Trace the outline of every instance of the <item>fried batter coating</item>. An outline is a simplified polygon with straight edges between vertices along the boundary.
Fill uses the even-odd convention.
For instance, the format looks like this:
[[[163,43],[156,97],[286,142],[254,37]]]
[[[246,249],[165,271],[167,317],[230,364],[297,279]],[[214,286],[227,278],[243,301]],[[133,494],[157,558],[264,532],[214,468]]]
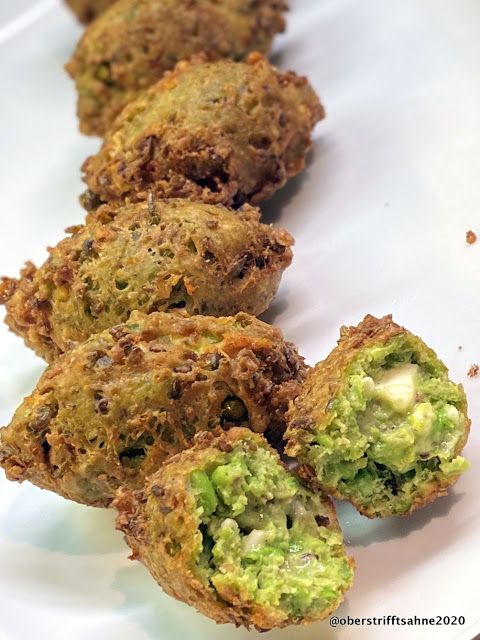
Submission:
[[[192,61],[179,63],[176,68],[126,107],[109,132],[99,153],[89,158],[83,165],[84,179],[92,193],[101,201],[145,200],[149,191],[160,197],[184,197],[210,203],[220,203],[237,208],[246,202],[257,204],[269,197],[304,167],[304,157],[311,144],[310,136],[312,128],[324,113],[316,95],[305,79],[291,72],[279,73],[261,54],[251,54],[244,63],[227,60],[208,62],[199,57]]]
[[[269,447],[264,438],[246,429],[236,428],[216,436],[211,433],[198,434],[193,447],[176,456],[146,481],[146,487],[137,492],[121,489],[114,504],[119,512],[116,526],[123,531],[136,559],[140,560],[169,595],[194,607],[215,621],[266,630],[291,624],[304,624],[325,618],[339,605],[352,582],[354,562],[346,556],[333,504],[321,494],[307,490],[282,464],[277,453]]]
[[[77,16],[82,23],[86,24],[92,21],[109,7],[114,4],[115,0],[65,0],[66,3]]]
[[[185,200],[162,200],[128,205],[118,209],[103,206],[90,215],[86,225],[72,229],[73,234],[51,249],[49,258],[39,270],[29,263],[18,281],[5,278],[0,286],[0,300],[7,305],[6,323],[39,355],[51,362],[60,354],[93,334],[127,321],[132,311],[138,310],[147,313],[184,307],[189,314],[224,316],[244,311],[257,316],[268,307],[276,292],[284,269],[290,264],[292,238],[287,232],[259,223],[259,211],[246,205],[236,213],[221,206],[195,203]]]
[[[225,57],[241,61],[249,52],[256,50],[267,53],[270,49],[274,35],[283,31],[285,27],[283,12],[287,8],[282,0],[152,0],[119,0],[87,29],[66,68],[76,83],[78,94],[77,109],[81,131],[88,135],[104,135],[122,109],[142,91],[160,79],[165,71],[172,69],[177,62],[202,52],[207,53],[212,60]]]
[[[333,496],[351,501],[364,516],[377,517],[410,513],[443,495],[469,465],[460,455],[468,437],[470,422],[467,413],[467,403],[463,387],[450,381],[447,368],[421,339],[393,322],[391,316],[378,319],[369,315],[356,327],[343,327],[338,345],[327,358],[310,371],[301,393],[291,405],[288,416],[287,443],[286,452],[304,464],[299,471],[303,477]]]
[[[142,314],[136,311],[127,323],[95,335],[57,359],[42,376],[34,392],[24,400],[9,426],[0,431],[0,463],[10,480],[26,480],[86,505],[107,506],[120,485],[137,489],[142,487],[146,476],[156,471],[167,458],[189,446],[196,432],[239,425],[249,425],[258,432],[282,430],[288,403],[298,392],[305,373],[305,366],[294,346],[284,341],[280,331],[246,314],[225,318],[189,316],[183,312]]]

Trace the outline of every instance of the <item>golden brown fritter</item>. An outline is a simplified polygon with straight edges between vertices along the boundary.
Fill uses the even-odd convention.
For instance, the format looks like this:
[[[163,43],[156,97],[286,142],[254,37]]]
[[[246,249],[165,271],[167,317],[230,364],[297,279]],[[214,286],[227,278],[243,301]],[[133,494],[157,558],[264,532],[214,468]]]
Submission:
[[[290,264],[292,238],[287,232],[259,223],[259,211],[246,205],[236,213],[221,206],[195,203],[185,200],[152,200],[115,209],[105,206],[90,215],[86,225],[74,228],[73,234],[51,249],[49,259],[38,269],[28,263],[18,281],[6,278],[0,284],[0,301],[6,304],[8,326],[42,357],[51,362],[61,353],[95,333],[127,321],[132,311],[139,310],[148,313],[182,307],[190,314],[225,316],[244,311],[257,316],[268,307],[277,290],[283,270]]]
[[[65,0],[66,3],[77,16],[82,23],[89,23],[102,13],[116,1],[114,0]]]
[[[467,462],[459,455],[467,441],[470,423],[467,413],[467,403],[463,387],[450,381],[447,368],[422,340],[393,322],[391,315],[381,319],[368,316],[356,327],[343,327],[338,345],[325,360],[309,371],[301,393],[289,409],[286,452],[301,462],[300,472],[303,477],[333,496],[351,501],[364,516],[375,517],[410,513],[443,495],[467,467]]]
[[[342,536],[332,503],[320,493],[310,492],[283,466],[276,452],[270,448],[264,438],[245,429],[236,428],[216,436],[211,433],[198,434],[193,448],[177,455],[146,481],[146,486],[137,492],[121,489],[114,504],[119,511],[117,526],[123,531],[136,559],[142,562],[168,594],[194,607],[215,621],[266,630],[291,624],[305,624],[325,618],[339,605],[352,582],[354,562],[345,555]]]
[[[305,372],[305,367],[294,346],[284,341],[280,331],[246,314],[226,318],[157,312],[146,316],[135,311],[128,323],[95,335],[57,359],[42,376],[33,393],[25,399],[8,427],[0,430],[0,463],[11,480],[26,480],[76,501],[90,505],[107,506],[119,486],[142,488],[146,476],[157,470],[167,458],[189,446],[196,432],[247,424],[258,432],[282,430],[289,400],[297,394]]]
[[[226,60],[207,62],[201,58],[177,64],[176,68],[125,108],[107,135],[99,153],[87,159],[83,166],[84,178],[92,194],[102,201],[145,200],[149,191],[160,197],[185,197],[210,203],[220,203],[237,208],[245,202],[257,204],[269,197],[304,167],[305,155],[311,144],[310,136],[313,126],[325,113],[307,80],[292,73],[279,73],[261,54],[251,54],[245,62]]]
[[[282,0],[162,0],[120,0],[87,28],[66,68],[76,83],[78,94],[78,113],[81,131],[86,134],[104,136],[123,107],[136,98],[139,93],[160,79],[166,70],[172,69],[176,63],[201,52],[207,53],[211,59],[226,57],[240,60],[252,51],[269,52],[274,34],[284,31],[285,23],[282,12],[287,8]]]

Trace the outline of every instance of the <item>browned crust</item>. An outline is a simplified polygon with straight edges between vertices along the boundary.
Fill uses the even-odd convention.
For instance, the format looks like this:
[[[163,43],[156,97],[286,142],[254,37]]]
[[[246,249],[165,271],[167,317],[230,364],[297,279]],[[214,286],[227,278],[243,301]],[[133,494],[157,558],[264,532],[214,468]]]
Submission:
[[[38,288],[35,281],[38,270],[33,263],[27,262],[21,271],[19,279],[3,277],[0,284],[0,305],[5,305],[6,309],[5,322],[11,331],[23,338],[25,345],[33,350],[48,361],[52,361],[62,352],[52,339],[49,303],[45,304],[38,296]]]
[[[291,402],[287,416],[287,429],[285,435],[287,443],[285,450],[288,455],[294,458],[301,454],[303,437],[315,430],[322,430],[328,427],[331,417],[329,406],[332,399],[343,390],[345,383],[345,371],[354,360],[359,350],[378,344],[385,344],[397,335],[412,333],[394,322],[391,314],[380,319],[368,314],[358,326],[342,327],[337,347],[330,353],[326,359],[308,371],[301,393]],[[326,485],[318,481],[314,470],[308,464],[300,464],[297,471],[302,479],[318,490],[324,491],[335,498],[350,501],[362,515],[371,518],[392,515],[389,513],[380,514],[375,510],[366,508],[359,503],[342,495],[334,486]],[[407,515],[446,494],[449,487],[455,483],[459,476],[452,476],[448,480],[439,476],[436,481],[423,487],[421,494],[417,496],[409,510],[401,515]],[[471,422],[467,415],[467,404],[462,410],[467,417],[464,435],[457,445],[455,455],[459,455],[466,444],[470,430]],[[420,338],[414,336],[435,359],[437,355],[423,343]]]
[[[284,185],[288,178],[304,169],[306,154],[311,145],[311,130],[326,114],[307,79],[291,72],[281,73],[259,53],[252,53],[243,64],[225,60],[209,63],[202,55],[181,63],[124,109],[107,135],[99,153],[87,159],[82,168],[85,182],[92,193],[102,201],[145,200],[149,191],[160,197],[181,197],[236,207],[244,203],[259,204]],[[167,97],[175,91],[189,107],[178,107],[173,115]],[[222,93],[216,104],[207,100],[209,83]],[[193,104],[190,96],[194,90],[199,94]],[[220,90],[217,86],[223,78],[225,82]],[[156,118],[147,122],[153,112]],[[211,116],[205,121],[207,111]]]
[[[316,620],[306,619],[301,621],[283,620],[273,612],[259,605],[249,606],[237,596],[229,603],[218,600],[213,591],[195,573],[193,569],[196,554],[193,541],[198,542],[198,520],[192,512],[192,500],[189,488],[190,473],[218,457],[222,451],[231,451],[235,445],[243,441],[248,448],[269,447],[263,438],[245,429],[235,428],[228,432],[204,433],[197,435],[193,448],[174,457],[148,480],[144,489],[136,492],[120,490],[113,505],[119,512],[117,519],[117,528],[124,532],[127,543],[132,549],[132,558],[142,562],[165,591],[174,598],[192,606],[218,623],[232,623],[237,626],[254,627],[260,631],[296,624],[307,624]],[[338,523],[333,503],[325,496],[325,508],[328,514],[331,528],[338,529]],[[342,593],[338,600],[327,610],[323,612],[322,620],[338,607],[344,597]],[[167,552],[168,546],[179,542],[181,547],[174,557]],[[278,455],[272,450],[279,463],[282,464]],[[354,569],[354,561],[349,559],[350,566]]]
[[[2,277],[0,280],[0,304],[6,304],[11,298],[14,294],[17,288],[18,280],[7,277]]]

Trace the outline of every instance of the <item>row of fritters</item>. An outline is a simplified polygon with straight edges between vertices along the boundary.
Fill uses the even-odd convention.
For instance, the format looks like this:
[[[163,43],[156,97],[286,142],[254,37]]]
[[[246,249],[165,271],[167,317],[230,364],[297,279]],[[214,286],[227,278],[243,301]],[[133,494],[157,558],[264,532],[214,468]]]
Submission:
[[[322,619],[338,605],[352,580],[353,564],[346,556],[333,507],[323,492],[351,501],[364,514],[371,517],[408,513],[444,494],[467,466],[460,454],[468,436],[469,424],[464,389],[448,380],[448,371],[423,341],[385,317],[381,321],[369,316],[356,328],[344,328],[338,345],[326,360],[309,370],[293,346],[274,328],[244,313],[230,318],[191,316],[181,312],[147,314],[134,313],[127,323],[94,335],[55,360],[42,376],[33,394],[24,401],[7,428],[0,430],[0,462],[11,480],[29,481],[82,503],[100,506],[115,505],[120,513],[118,522],[135,554],[168,592],[221,622],[254,625],[260,629]],[[296,474],[288,471],[263,437],[254,431],[262,433],[273,443],[285,436],[285,452],[299,463]]]
[[[84,179],[89,189],[81,201],[89,210],[104,202],[145,201],[149,192],[156,197],[180,197],[237,208],[245,203],[258,204],[268,198],[291,177],[302,170],[313,127],[325,114],[318,98],[306,79],[292,72],[280,73],[259,51],[268,52],[274,32],[284,29],[283,1],[265,0],[245,4],[244,0],[202,0],[194,3],[175,0],[119,0],[86,30],[67,69],[76,80],[79,96],[78,111],[81,131],[105,136],[102,149],[83,164]],[[183,34],[175,38],[173,26]]]
[[[306,78],[274,68],[264,56],[270,50],[273,36],[285,28],[283,14],[287,7],[282,0],[120,0],[104,3],[93,0],[72,0],[69,4],[84,19],[96,18],[87,28],[66,68],[76,82],[78,94],[78,115],[82,132],[105,137],[102,149],[83,164],[84,179],[89,188],[81,200],[88,211],[103,202],[145,201],[149,193],[157,197],[179,197],[237,208],[245,203],[258,204],[268,198],[303,168],[305,155],[311,144],[311,130],[326,113]]]
[[[145,201],[149,193],[156,197],[179,197],[237,208],[245,203],[258,204],[267,199],[290,178],[302,170],[314,125],[326,115],[321,103],[306,79],[291,72],[282,73],[270,64],[263,54],[269,51],[273,35],[284,28],[283,1],[203,0],[196,2],[172,0],[118,0],[88,27],[67,68],[76,81],[79,96],[78,113],[82,132],[102,135],[105,141],[99,152],[84,162],[83,176],[88,188],[81,201],[89,211],[104,202]]]
[[[297,395],[305,375],[305,363],[276,330],[243,313],[233,318],[194,317],[188,314],[232,315],[241,310],[256,315],[266,309],[274,296],[283,270],[290,264],[292,239],[287,232],[259,224],[259,212],[244,203],[263,202],[303,167],[312,128],[325,113],[308,82],[292,73],[281,74],[258,52],[243,62],[215,61],[223,57],[242,60],[253,50],[268,52],[274,34],[284,29],[283,2],[132,0],[120,0],[87,30],[67,68],[78,84],[80,130],[107,136],[101,151],[85,163],[87,222],[50,252],[50,259],[39,269],[28,263],[19,281],[5,278],[0,289],[10,327],[52,365],[0,435],[0,462],[11,480],[27,480],[85,504],[108,506],[118,491],[119,522],[134,549],[166,591],[220,621],[269,628],[322,618],[340,602],[352,579],[352,564],[345,555],[333,507],[321,494],[309,491],[287,471],[258,430],[277,442],[283,433],[289,400]],[[70,2],[88,20],[112,2]],[[180,63],[151,89],[141,93],[181,59],[202,52],[196,59]],[[163,504],[146,505],[148,492]],[[183,308],[179,315],[158,312]],[[274,567],[282,568],[281,577],[272,575]],[[173,455],[186,449],[181,460]]]
[[[77,84],[79,126],[83,133],[100,135],[105,138],[102,149],[83,164],[84,179],[89,189],[81,200],[88,210],[102,202],[146,200],[148,192],[158,197],[180,197],[237,208],[245,203],[258,204],[269,197],[291,177],[302,170],[313,127],[326,113],[307,79],[292,72],[280,72],[263,56],[270,51],[273,36],[285,28],[283,0],[120,0],[110,2],[73,0],[69,3],[81,18],[96,18],[87,28],[66,68]]]
[[[267,308],[290,261],[292,240],[287,232],[259,224],[259,212],[244,203],[259,204],[303,168],[313,126],[325,112],[305,78],[279,73],[258,51],[266,53],[283,24],[283,1],[198,0],[122,0],[103,2],[69,1],[85,21],[104,11],[87,30],[67,68],[77,82],[81,130],[106,136],[100,152],[85,163],[87,221],[50,252],[50,258],[39,270],[28,264],[19,281],[5,278],[0,289],[10,327],[51,364],[0,436],[0,463],[11,480],[27,480],[84,504],[118,508],[118,523],[134,552],[167,592],[217,620],[265,629],[324,618],[340,603],[353,578],[353,564],[345,553],[333,506],[324,493],[349,500],[368,517],[408,513],[442,495],[467,466],[460,454],[468,435],[469,423],[463,389],[449,381],[446,368],[422,341],[387,319],[366,318],[358,327],[343,330],[338,346],[327,359],[309,371],[294,346],[286,342],[279,331],[253,318]],[[288,470],[267,440],[291,457],[297,473]]]
[[[256,316],[264,311],[275,295],[283,271],[290,263],[293,240],[285,230],[275,230],[259,222],[260,212],[244,201],[259,202],[285,183],[286,178],[302,169],[313,125],[324,111],[306,81],[291,74],[281,74],[257,53],[244,62],[222,60],[211,64],[202,60],[184,62],[125,109],[106,138],[102,149],[85,163],[85,176],[91,191],[82,199],[89,212],[86,224],[71,229],[73,235],[54,248],[47,263],[38,270],[29,262],[19,281],[5,277],[0,285],[0,302],[7,303],[7,324],[48,361],[93,333],[126,321],[132,311],[152,312],[184,307],[188,312],[221,316],[244,311]]]

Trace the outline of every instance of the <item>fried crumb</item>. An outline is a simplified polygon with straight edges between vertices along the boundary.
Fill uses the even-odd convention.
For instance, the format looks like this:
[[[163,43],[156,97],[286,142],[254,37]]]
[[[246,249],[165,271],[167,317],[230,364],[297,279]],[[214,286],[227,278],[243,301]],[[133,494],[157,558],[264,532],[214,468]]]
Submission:
[[[6,304],[6,322],[12,331],[23,337],[40,356],[51,362],[61,353],[94,334],[125,322],[132,311],[151,312],[183,307],[190,315],[231,316],[247,308],[253,316],[263,313],[275,296],[282,273],[291,263],[293,239],[286,231],[260,223],[260,211],[247,205],[236,213],[220,206],[192,203],[186,200],[155,200],[154,193],[148,193],[147,203],[131,204],[122,208],[105,206],[88,216],[85,226],[70,227],[71,234],[50,251],[50,258],[37,270],[31,265],[18,280],[0,277],[0,305]],[[61,309],[51,305],[44,291],[48,291],[52,299],[62,299]],[[110,272],[105,285],[101,284],[105,268]],[[184,230],[178,227],[179,216],[183,220]],[[196,246],[191,237],[199,239]],[[94,288],[88,283],[99,282]]]
[[[250,493],[242,493],[242,523],[266,503],[264,522],[272,531],[275,524],[270,524],[268,508],[282,514],[294,503],[298,513],[306,505],[312,515],[312,526],[320,527],[323,544],[330,546],[329,554],[320,560],[311,553],[302,554],[303,565],[322,562],[322,582],[317,586],[312,582],[311,588],[322,589],[334,577],[335,600],[326,601],[316,608],[310,607],[303,614],[300,603],[292,616],[283,604],[283,599],[279,597],[280,604],[266,604],[257,596],[256,581],[251,591],[248,581],[249,564],[242,558],[250,552],[248,545],[252,537],[233,551],[239,559],[229,565],[217,563],[231,575],[233,586],[222,587],[221,598],[211,585],[217,580],[205,576],[204,566],[208,566],[211,546],[204,552],[205,564],[196,563],[197,552],[194,545],[190,545],[191,550],[178,552],[180,545],[176,540],[198,539],[204,526],[213,530],[209,520],[205,526],[196,515],[198,510],[197,489],[191,487],[193,474],[203,478],[208,470],[233,468],[238,455],[243,455],[236,476],[241,492],[251,466],[262,461],[261,476],[257,482],[267,482],[272,476],[284,483],[290,478],[275,450],[269,448],[264,439],[242,428],[234,428],[225,433],[199,434],[191,448],[157,470],[143,490],[129,491],[122,487],[115,501],[118,512],[117,527],[126,535],[125,541],[159,584],[178,599],[196,607],[200,611],[220,623],[229,622],[250,627],[255,626],[260,632],[294,623],[307,623],[328,616],[343,598],[343,594],[349,586],[353,575],[353,562],[348,559],[341,544],[341,534],[332,503],[320,492],[302,489],[286,502],[274,489],[268,497],[251,498]],[[232,506],[214,512],[203,519],[214,518],[215,531],[231,526],[238,527]],[[297,545],[289,548],[283,565],[290,567],[296,561]],[[153,493],[153,487],[162,492],[160,498]],[[284,593],[286,588],[281,584],[278,591]],[[296,587],[287,586],[289,594]],[[263,544],[259,537],[258,548]]]
[[[466,233],[466,242],[471,245],[475,243],[477,239],[477,235],[471,230],[468,230]]]
[[[480,367],[478,364],[474,364],[470,366],[468,373],[467,372],[468,377],[472,378],[477,377],[480,371]]]
[[[9,478],[20,481],[24,479],[83,504],[108,507],[119,486],[135,489],[144,485],[146,477],[159,469],[166,459],[190,446],[195,433],[210,432],[217,428],[226,431],[234,426],[252,424],[257,432],[284,433],[285,415],[290,401],[299,393],[306,374],[304,362],[292,345],[284,341],[280,330],[243,313],[233,317],[191,316],[178,309],[174,312],[132,313],[128,321],[95,336],[71,349],[52,364],[9,426],[0,430],[0,468],[5,470]],[[36,443],[48,434],[51,450]],[[62,421],[67,414],[70,433],[67,440]],[[155,391],[156,403],[150,401],[152,387]],[[105,445],[114,441],[119,450]],[[164,351],[150,349],[164,344]],[[135,417],[130,412],[130,407],[135,408]],[[220,361],[214,369],[217,355]]]
[[[290,403],[287,418],[287,430],[284,436],[286,455],[297,459],[301,465],[296,472],[309,484],[320,487],[340,499],[349,499],[362,515],[369,517],[385,517],[395,514],[411,512],[424,506],[444,494],[458,476],[450,476],[441,470],[435,475],[426,474],[413,489],[403,487],[395,476],[387,477],[381,473],[376,476],[375,486],[385,486],[385,491],[364,492],[356,486],[355,482],[345,478],[338,484],[322,475],[323,467],[313,468],[317,463],[314,438],[319,434],[335,453],[335,463],[328,461],[322,464],[342,464],[340,460],[348,460],[351,451],[342,451],[342,442],[331,435],[335,428],[335,420],[341,420],[335,413],[333,405],[343,401],[344,390],[350,382],[351,363],[359,362],[380,345],[388,345],[389,353],[398,353],[393,345],[401,345],[412,353],[428,353],[428,359],[421,361],[421,366],[427,370],[444,371],[441,362],[422,340],[394,322],[391,315],[380,319],[368,314],[357,327],[343,327],[336,347],[324,360],[308,371],[301,393]],[[460,437],[455,434],[455,445],[448,459],[454,459],[459,454],[467,439],[470,423],[466,411],[466,400],[463,389],[444,379],[441,373],[442,389],[455,389],[455,406],[462,416],[463,427],[459,427]],[[427,402],[433,398],[425,387],[422,399],[415,398],[415,402]],[[421,461],[425,458],[419,449],[417,461]],[[408,475],[400,475],[401,482],[407,482]],[[368,368],[362,375],[368,375]]]
[[[66,234],[72,235],[80,231],[83,227],[83,225],[79,224],[77,225],[72,225],[66,228],[65,231]]]

